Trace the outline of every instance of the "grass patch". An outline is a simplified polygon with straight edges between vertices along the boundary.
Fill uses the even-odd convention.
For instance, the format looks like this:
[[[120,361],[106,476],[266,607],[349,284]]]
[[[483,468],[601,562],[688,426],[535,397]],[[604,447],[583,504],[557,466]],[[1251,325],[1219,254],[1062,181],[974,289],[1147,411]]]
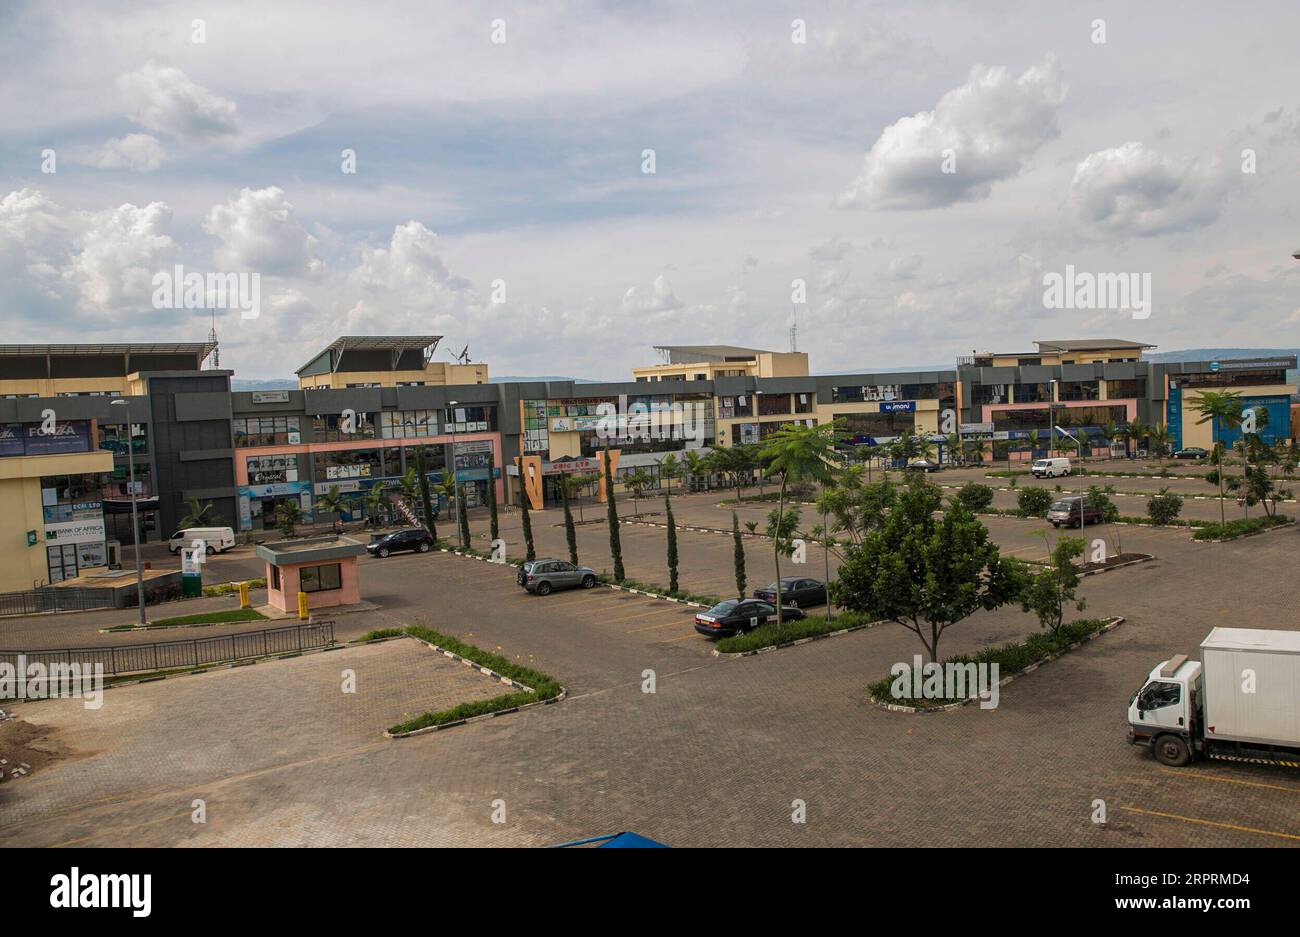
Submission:
[[[1291,523],[1291,518],[1284,515],[1267,515],[1246,519],[1237,519],[1223,523],[1211,522],[1200,524],[1193,536],[1197,540],[1230,540],[1279,526]]]
[[[148,623],[143,630],[180,626],[267,620],[265,616],[253,609],[231,609],[222,611],[156,619]],[[126,624],[103,629],[110,632],[141,630],[138,625]]]
[[[1109,619],[1080,619],[1064,624],[1058,631],[1033,634],[1023,641],[984,649],[976,653],[947,658],[943,663],[999,665],[999,679],[1022,672],[1031,665],[1061,652],[1071,645],[1099,631],[1109,623]],[[868,685],[868,692],[878,701],[919,708],[947,705],[964,701],[957,699],[895,697],[891,689],[896,677],[888,676]]]
[[[398,637],[406,632],[401,628],[387,628],[385,629],[374,629],[364,634],[355,640],[360,643],[385,638]]]
[[[240,582],[227,582],[203,587],[202,592],[203,596],[218,596],[236,593],[239,591]],[[250,589],[255,588],[264,588],[266,585],[265,577],[247,580]]]
[[[847,628],[870,623],[873,619],[860,613],[846,612],[832,617],[829,622],[823,617],[810,617],[778,625],[774,623],[765,624],[744,634],[723,638],[717,642],[716,649],[721,653],[741,653],[816,636]]]
[[[389,729],[390,734],[398,734],[509,709],[557,697],[563,689],[554,678],[533,669],[516,664],[505,658],[431,629],[419,626],[408,626],[405,633],[451,652],[529,687],[530,691],[517,690],[493,698],[460,704],[452,708],[435,712],[427,712],[417,718],[395,725]]]
[[[663,597],[674,598],[679,600],[698,603],[710,607],[722,601],[719,597],[694,593],[680,590],[673,592],[660,585],[627,579],[617,583],[609,574],[600,574],[597,578],[602,583],[620,586],[624,588],[634,589]]]

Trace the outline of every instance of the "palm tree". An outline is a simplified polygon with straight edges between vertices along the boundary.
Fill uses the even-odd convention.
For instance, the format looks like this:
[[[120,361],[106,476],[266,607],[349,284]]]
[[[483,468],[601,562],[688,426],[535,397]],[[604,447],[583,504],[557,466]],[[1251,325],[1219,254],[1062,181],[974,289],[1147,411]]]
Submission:
[[[1151,448],[1160,461],[1163,468],[1165,459],[1172,449],[1173,437],[1165,423],[1155,423],[1149,429],[1149,439]]]
[[[276,515],[277,523],[282,534],[287,538],[295,537],[296,528],[303,518],[302,512],[297,500],[284,500],[276,509]]]
[[[186,515],[179,521],[178,529],[184,529],[192,527],[220,526],[224,520],[219,513],[215,512],[213,503],[200,504],[197,498],[190,497],[185,499]]]
[[[1221,392],[1203,391],[1193,402],[1193,407],[1200,415],[1197,425],[1211,423],[1213,430],[1238,428],[1242,423],[1243,403],[1240,393],[1228,391]],[[1216,438],[1210,460],[1216,467],[1221,515],[1221,524],[1226,523],[1224,511],[1226,451],[1222,441]]]
[[[364,499],[367,515],[367,523],[373,526],[378,526],[379,515],[387,509],[389,501],[386,491],[377,484],[367,492]]]
[[[340,516],[343,512],[348,510],[348,501],[341,495],[339,485],[331,485],[325,494],[316,499],[315,508],[317,515],[323,514],[332,514]]]
[[[653,479],[648,473],[641,469],[626,474],[623,478],[624,487],[632,494],[634,501],[634,516],[639,513],[639,498],[647,487],[649,487]]]
[[[433,485],[434,491],[438,494],[440,506],[446,504],[450,510],[458,510],[457,486],[454,471],[444,471],[438,482]],[[458,527],[459,537],[463,539],[463,531]],[[467,542],[463,546],[470,546]]]
[[[679,462],[675,454],[670,453],[655,461],[658,467],[660,478],[667,496],[671,487],[671,483],[681,477],[686,466]],[[691,454],[688,449],[687,455]]]
[[[695,481],[709,474],[712,453],[708,456],[701,456],[696,450],[688,449],[684,451],[684,461],[683,466],[685,473],[692,482],[692,489],[696,488]]]
[[[814,426],[797,423],[784,426],[771,435],[763,451],[772,472],[781,476],[781,485],[775,526],[778,533],[783,530],[785,522],[785,502],[788,485],[808,481],[827,483],[833,478],[831,466],[840,457],[834,443],[844,435],[844,420],[838,419],[833,422]],[[776,584],[775,585],[778,627],[781,620],[782,601],[780,559],[783,547],[782,538],[773,537]]]

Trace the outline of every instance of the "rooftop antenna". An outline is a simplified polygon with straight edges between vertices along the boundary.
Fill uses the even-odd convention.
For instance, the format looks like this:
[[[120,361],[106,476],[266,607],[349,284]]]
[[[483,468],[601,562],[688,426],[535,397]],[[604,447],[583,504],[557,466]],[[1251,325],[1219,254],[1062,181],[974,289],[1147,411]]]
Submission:
[[[792,315],[791,324],[789,330],[789,334],[790,352],[797,352],[797,306],[792,306]]]
[[[220,369],[219,350],[216,328],[215,327],[215,309],[210,310],[211,316],[211,327],[208,336],[208,341],[213,347],[210,357],[211,365],[211,369]]]

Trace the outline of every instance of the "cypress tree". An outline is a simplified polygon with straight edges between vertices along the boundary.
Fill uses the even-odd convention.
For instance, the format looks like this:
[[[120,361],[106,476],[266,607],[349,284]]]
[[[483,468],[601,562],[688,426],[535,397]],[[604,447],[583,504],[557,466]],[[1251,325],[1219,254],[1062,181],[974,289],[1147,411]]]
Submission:
[[[745,556],[742,537],[739,527],[738,516],[733,509],[733,531],[735,576],[739,599],[744,600],[747,582],[745,564]]]
[[[466,549],[469,550],[472,546],[463,484],[458,493],[457,501],[460,529],[463,541]]]
[[[569,494],[569,478],[567,474],[561,474],[561,488],[566,537],[569,553],[569,560],[575,566],[579,564],[576,537],[576,532],[570,505]]]
[[[425,525],[436,545],[438,539],[438,535],[432,507],[432,502],[429,481],[426,473],[425,446],[418,446],[415,453],[416,467],[418,475],[418,484],[421,501],[421,505],[425,520]]]
[[[665,492],[665,501],[667,525],[667,561],[669,573],[669,592],[675,595],[678,591],[678,550],[675,523],[670,500],[667,492]]]
[[[522,525],[526,549],[526,560],[531,561],[535,559],[535,551],[529,511],[529,497],[525,487],[526,483],[521,457],[517,461],[520,470],[521,492],[521,503]]]
[[[494,453],[489,451],[488,460],[488,498],[490,514],[490,539],[495,542],[499,537],[498,509],[495,485],[495,466]]]
[[[626,578],[621,550],[621,539],[616,504],[614,494],[609,453],[607,448],[604,452],[604,474],[611,557],[613,562],[613,574],[616,582],[622,582]]]

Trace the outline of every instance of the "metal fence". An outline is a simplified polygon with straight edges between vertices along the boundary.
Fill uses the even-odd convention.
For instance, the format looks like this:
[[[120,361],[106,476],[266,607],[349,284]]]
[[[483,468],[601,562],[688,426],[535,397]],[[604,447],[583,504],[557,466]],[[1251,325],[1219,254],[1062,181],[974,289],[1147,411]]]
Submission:
[[[113,606],[112,589],[51,588],[22,592],[0,593],[0,616],[28,615],[44,612],[93,609]]]
[[[295,652],[328,646],[334,643],[334,621],[320,621],[252,632],[143,644],[125,644],[91,647],[21,651],[0,651],[0,662],[16,668],[20,655],[26,664],[40,663],[47,667],[53,664],[77,664],[84,668],[100,664],[105,675],[110,675],[198,667],[204,665]]]

